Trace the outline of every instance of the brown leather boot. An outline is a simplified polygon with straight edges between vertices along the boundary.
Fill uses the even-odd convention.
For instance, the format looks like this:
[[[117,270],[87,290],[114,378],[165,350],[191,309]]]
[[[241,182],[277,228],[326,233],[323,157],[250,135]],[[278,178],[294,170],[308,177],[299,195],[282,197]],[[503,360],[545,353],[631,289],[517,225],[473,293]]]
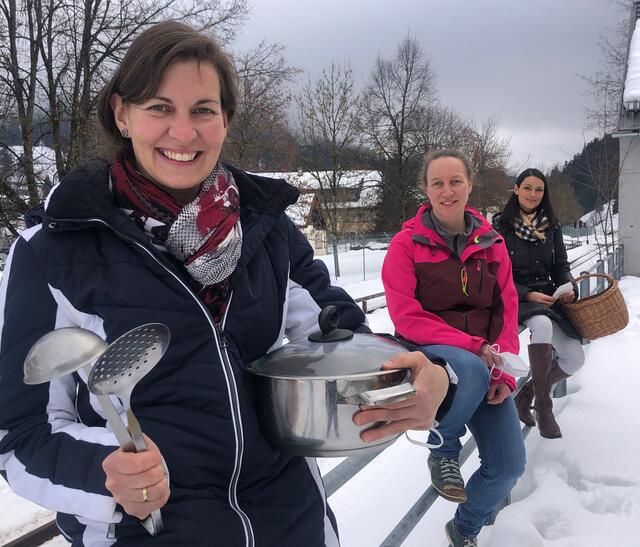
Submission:
[[[528,381],[523,385],[514,398],[514,400],[518,413],[519,419],[525,424],[531,427],[535,427],[535,421],[531,411],[532,404],[534,396],[534,390],[532,381]]]
[[[553,414],[553,405],[550,393],[551,387],[550,375],[553,364],[553,349],[551,344],[529,344],[528,348],[535,400],[536,419],[541,436],[548,438],[561,438],[562,434]]]

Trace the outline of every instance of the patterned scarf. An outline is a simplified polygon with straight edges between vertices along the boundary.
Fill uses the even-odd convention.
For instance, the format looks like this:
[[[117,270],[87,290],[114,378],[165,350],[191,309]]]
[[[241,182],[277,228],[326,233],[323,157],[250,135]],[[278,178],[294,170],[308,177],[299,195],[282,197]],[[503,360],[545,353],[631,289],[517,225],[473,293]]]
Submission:
[[[546,231],[549,227],[549,221],[545,216],[537,217],[537,210],[530,213],[520,210],[520,216],[514,219],[514,230],[516,235],[520,238],[531,242],[546,241]]]
[[[168,193],[136,171],[129,161],[116,159],[112,165],[112,188],[117,206],[156,242],[162,245],[185,266],[191,278],[191,286],[208,307],[216,321],[221,320],[226,310],[229,293],[229,277],[234,270],[240,257],[242,242],[242,231],[239,219],[239,198],[238,189],[231,173],[222,164],[217,164],[213,171],[202,183],[197,197],[189,204],[182,206]]]

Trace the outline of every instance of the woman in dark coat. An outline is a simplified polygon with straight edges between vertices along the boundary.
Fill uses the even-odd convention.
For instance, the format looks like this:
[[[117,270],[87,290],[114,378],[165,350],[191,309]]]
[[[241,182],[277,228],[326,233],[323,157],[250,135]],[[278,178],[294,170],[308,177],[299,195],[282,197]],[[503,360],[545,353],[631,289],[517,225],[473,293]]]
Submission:
[[[551,386],[573,374],[584,364],[584,355],[581,344],[581,338],[569,321],[562,306],[562,302],[573,302],[578,295],[571,273],[560,225],[553,211],[546,178],[538,169],[528,168],[518,176],[513,193],[502,213],[494,217],[494,228],[503,234],[512,263],[512,269],[519,300],[519,322],[524,324],[531,330],[531,342],[528,347],[532,378],[520,391],[515,399],[521,421],[533,427],[536,423],[530,411],[534,395],[537,422],[542,437],[557,438],[563,436],[552,412]],[[571,283],[571,288],[556,297],[553,296],[557,289],[567,283]]]

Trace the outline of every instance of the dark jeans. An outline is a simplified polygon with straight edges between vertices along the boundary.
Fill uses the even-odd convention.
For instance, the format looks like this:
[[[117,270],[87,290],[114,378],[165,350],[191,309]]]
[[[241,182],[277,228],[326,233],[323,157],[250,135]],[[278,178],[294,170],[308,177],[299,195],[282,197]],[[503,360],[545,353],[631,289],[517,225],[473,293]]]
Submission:
[[[456,526],[464,536],[476,536],[501,500],[507,496],[524,470],[525,462],[525,448],[517,413],[512,397],[508,397],[504,402],[498,405],[487,404],[486,397],[489,386],[489,371],[484,363],[478,356],[457,347],[442,345],[422,346],[426,354],[446,360],[458,376],[458,386],[451,408],[437,428],[443,437],[444,443],[440,448],[430,450],[433,456],[457,458],[461,449],[460,439],[465,433],[465,425],[469,428],[478,446],[481,465],[470,478],[466,485],[468,501],[458,506],[454,520]],[[437,443],[438,439],[430,434],[429,443]]]

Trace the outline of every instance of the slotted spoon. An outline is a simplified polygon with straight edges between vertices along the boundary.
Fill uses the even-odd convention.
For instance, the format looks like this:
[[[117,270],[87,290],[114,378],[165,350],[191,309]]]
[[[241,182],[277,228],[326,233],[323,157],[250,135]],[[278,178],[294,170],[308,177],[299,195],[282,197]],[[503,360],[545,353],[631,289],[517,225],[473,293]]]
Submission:
[[[168,346],[170,339],[170,331],[164,324],[152,323],[137,327],[127,332],[110,344],[108,348],[99,358],[93,367],[88,379],[89,390],[96,395],[116,395],[121,399],[127,415],[128,428],[133,444],[130,451],[141,452],[147,449],[139,422],[132,411],[130,399],[134,387],[161,359]],[[160,512],[158,508],[150,514],[151,522],[143,522],[150,534],[155,535],[163,526]],[[151,530],[146,524],[152,525]]]

